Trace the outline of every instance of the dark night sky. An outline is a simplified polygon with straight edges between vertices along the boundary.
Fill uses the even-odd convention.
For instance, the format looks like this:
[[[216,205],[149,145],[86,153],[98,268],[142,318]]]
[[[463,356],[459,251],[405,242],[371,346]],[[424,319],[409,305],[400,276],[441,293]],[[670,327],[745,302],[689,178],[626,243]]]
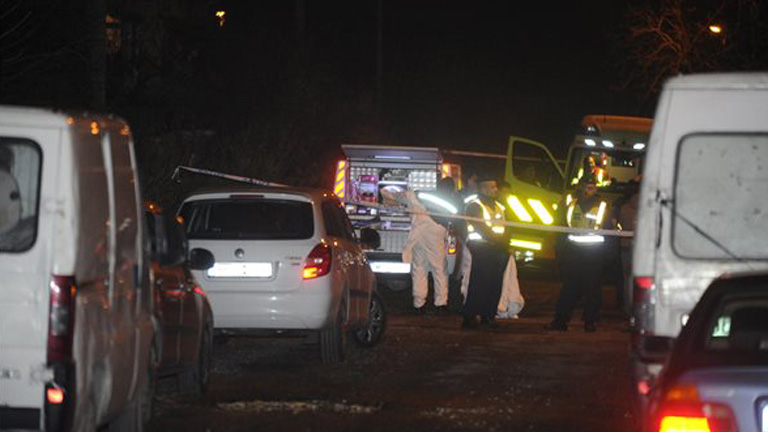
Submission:
[[[625,2],[606,0],[572,2],[469,2],[384,0],[385,31],[384,35],[385,105],[391,131],[397,141],[406,144],[503,151],[508,135],[513,134],[543,141],[553,148],[565,148],[584,114],[593,113],[636,115],[652,115],[652,106],[642,106],[634,96],[613,90],[620,82],[611,40],[627,7]],[[311,3],[307,11],[307,25],[319,34],[331,32],[338,41],[349,38],[357,41],[349,53],[354,53],[361,76],[372,75],[375,55],[375,1],[344,5],[332,2]]]

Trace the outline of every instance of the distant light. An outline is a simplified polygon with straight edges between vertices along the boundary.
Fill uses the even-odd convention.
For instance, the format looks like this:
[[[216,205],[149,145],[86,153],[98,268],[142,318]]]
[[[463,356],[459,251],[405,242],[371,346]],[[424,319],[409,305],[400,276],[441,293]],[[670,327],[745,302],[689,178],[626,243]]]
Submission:
[[[721,34],[723,30],[723,27],[720,25],[711,25],[708,27],[710,32],[714,34]]]
[[[93,121],[90,125],[91,129],[91,134],[94,135],[98,135],[99,133],[99,126],[97,122]]]
[[[646,145],[645,143],[636,143],[633,145],[633,149],[637,150],[641,150],[645,149]]]
[[[596,142],[592,139],[585,139],[584,141],[586,145],[591,146],[596,146]]]
[[[225,23],[226,19],[226,11],[224,10],[219,10],[215,13],[216,19],[217,17],[219,27],[223,27]]]
[[[607,140],[603,140],[602,143],[605,147],[609,148],[613,148],[614,146],[614,145],[611,141]]]

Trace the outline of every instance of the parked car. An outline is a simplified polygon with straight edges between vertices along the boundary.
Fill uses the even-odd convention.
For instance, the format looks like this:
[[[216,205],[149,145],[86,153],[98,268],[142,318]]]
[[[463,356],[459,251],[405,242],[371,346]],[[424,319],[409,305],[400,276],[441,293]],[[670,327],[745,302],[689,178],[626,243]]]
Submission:
[[[647,430],[654,432],[673,431],[759,432],[768,430],[768,274],[725,277],[715,281],[706,291],[694,309],[676,341],[662,373],[651,394],[648,414],[643,420]]]
[[[354,340],[363,346],[373,346],[381,339],[386,323],[384,304],[375,290],[375,278],[360,244],[378,247],[378,234],[370,229],[363,230],[359,241],[342,205],[333,194],[316,189],[239,187],[219,189],[195,193],[183,202],[179,214],[184,220],[191,248],[208,251],[215,257],[215,264],[209,270],[192,272],[208,293],[215,319],[215,328],[218,334],[297,332],[319,335],[320,354],[324,362],[333,363],[344,359],[346,332],[351,330]]]
[[[188,261],[188,248],[183,226],[177,219],[162,212],[156,203],[148,203],[146,214],[148,233],[151,241],[152,271],[151,275],[154,286],[155,312],[161,327],[161,352],[158,370],[158,377],[174,376],[178,378],[179,387],[182,392],[198,396],[205,392],[209,381],[213,351],[213,316],[205,291],[196,281],[187,266],[207,270],[213,262]]]
[[[151,407],[156,357],[155,332],[143,220],[143,211],[132,139],[127,123],[115,117],[86,114],[70,114],[40,109],[1,106],[0,115],[0,294],[0,429],[28,429],[54,431],[93,431],[107,425],[116,430],[141,430]]]
[[[754,270],[768,271],[768,179],[765,173],[768,168],[768,73],[729,73],[692,75],[673,78],[666,83],[659,101],[647,154],[639,200],[640,206],[635,234],[632,270],[634,287],[633,300],[633,364],[639,403],[643,404],[643,392],[649,388],[661,367],[667,347],[678,334],[690,312],[708,285],[721,274]]]

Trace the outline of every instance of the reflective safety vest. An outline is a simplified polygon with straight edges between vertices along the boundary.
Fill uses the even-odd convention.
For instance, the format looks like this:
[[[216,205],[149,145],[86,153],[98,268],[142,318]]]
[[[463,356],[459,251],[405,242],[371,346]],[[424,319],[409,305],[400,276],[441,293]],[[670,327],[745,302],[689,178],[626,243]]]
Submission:
[[[505,221],[505,209],[503,205],[497,201],[494,200],[495,207],[492,208],[481,201],[476,195],[465,200],[468,204],[475,204],[479,205],[483,213],[483,217],[486,221],[485,223],[491,230],[495,234],[499,236],[503,235],[505,231],[505,228],[503,224],[495,223],[493,222],[501,222]],[[475,229],[472,222],[467,223],[468,240],[484,240],[482,234]]]
[[[575,228],[582,228],[598,230],[602,228],[606,215],[607,208],[607,204],[604,200],[597,201],[587,212],[583,212],[577,200],[571,200],[567,209],[566,220],[568,227]],[[604,237],[596,235],[568,235],[569,240],[576,243],[585,243],[587,244],[604,242]]]

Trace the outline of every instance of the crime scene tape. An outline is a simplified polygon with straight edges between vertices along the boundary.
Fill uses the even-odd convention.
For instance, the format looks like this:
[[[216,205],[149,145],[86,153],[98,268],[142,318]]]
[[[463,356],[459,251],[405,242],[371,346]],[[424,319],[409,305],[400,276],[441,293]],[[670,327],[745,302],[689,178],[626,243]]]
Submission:
[[[599,230],[584,228],[574,228],[559,226],[540,225],[498,220],[493,220],[493,224],[522,229],[580,235],[613,236],[629,238],[634,236],[634,232],[621,230]],[[273,187],[289,187],[288,185],[247,177],[218,172],[210,170],[179,165],[175,169],[171,178],[177,181],[181,170],[197,174],[210,176],[253,185]],[[385,206],[377,203],[348,201],[344,204],[371,207],[380,210],[389,210],[401,213],[420,214],[445,218],[449,218],[481,223],[487,223],[485,219],[477,218],[464,215],[414,211],[403,207]]]
[[[180,171],[187,171],[191,173],[215,177],[237,182],[260,186],[277,187],[288,187],[288,185],[277,183],[241,176],[234,175],[210,170],[179,165],[175,169],[171,177],[172,179],[177,180],[180,173]]]
[[[634,231],[614,230],[579,228],[575,228],[559,226],[539,225],[499,220],[493,220],[493,224],[510,227],[541,231],[580,235],[592,235],[609,236],[629,238],[634,237]],[[464,215],[414,211],[414,210],[404,207],[387,206],[368,202],[360,202],[348,201],[344,204],[363,206],[374,208],[381,210],[388,210],[401,213],[406,213],[416,215],[423,215],[462,220],[480,223],[484,223],[489,222],[484,219]]]

